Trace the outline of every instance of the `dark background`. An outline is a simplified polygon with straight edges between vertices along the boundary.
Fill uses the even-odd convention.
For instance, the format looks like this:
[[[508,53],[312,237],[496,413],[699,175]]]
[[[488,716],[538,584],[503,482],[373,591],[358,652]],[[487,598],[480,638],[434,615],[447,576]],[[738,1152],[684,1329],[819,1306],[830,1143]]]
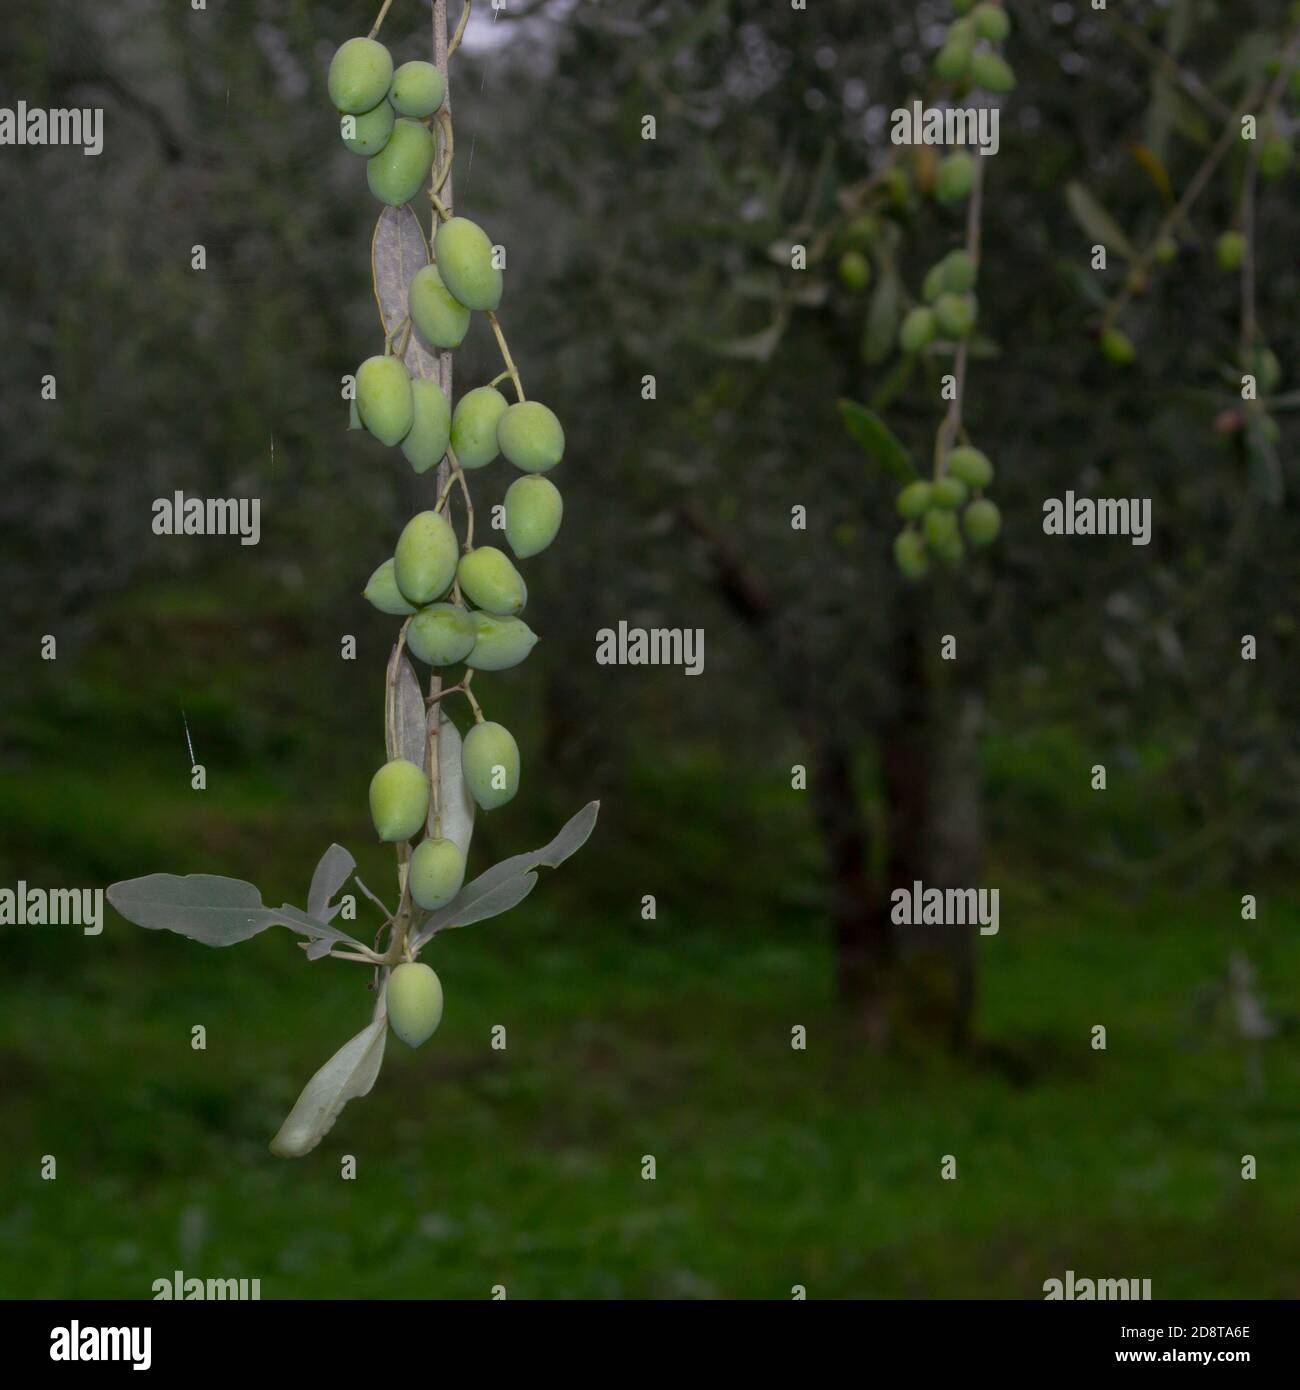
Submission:
[[[515,912],[437,941],[447,1014],[420,1052],[392,1043],[378,1084],[304,1161],[273,1159],[265,1146],[307,1078],[368,1016],[362,971],[304,961],[282,930],[222,952],[109,919],[102,937],[42,926],[0,928],[0,1294],[145,1297],[159,1276],[259,1277],[264,1297],[397,1296],[779,1297],[1036,1296],[1053,1276],[1151,1278],[1155,1297],[1296,1296],[1297,1254],[1296,663],[1296,174],[1259,183],[1253,239],[1260,331],[1281,360],[1277,450],[1248,447],[1239,424],[1241,279],[1216,269],[1214,239],[1239,219],[1249,148],[1239,141],[1121,320],[1139,352],[1128,370],[1101,359],[1094,330],[1128,271],[1119,253],[1098,273],[1065,187],[1078,179],[1142,249],[1247,91],[1267,81],[1294,21],[1281,3],[1015,4],[999,155],[987,161],[979,348],[968,377],[967,426],[995,463],[1005,532],[992,552],[913,588],[893,572],[894,482],[845,432],[836,401],[871,403],[922,462],[938,425],[937,358],[910,374],[878,344],[963,221],[928,197],[934,151],[904,151],[890,184],[889,111],[926,92],[949,3],[529,3],[476,11],[452,69],[457,206],[509,249],[502,321],[529,390],[565,421],[564,529],[526,570],[538,647],[524,667],[475,682],[487,712],[516,731],[525,760],[521,795],[478,823],[472,870],[542,842],[587,799],[603,801],[596,837]],[[383,753],[382,680],[394,627],[359,592],[427,490],[396,454],[347,429],[339,381],[380,344],[368,280],[372,201],[360,162],[340,148],[323,78],[335,45],[373,22],[369,7],[293,0],[208,5],[52,2],[7,14],[0,105],[104,107],[106,150],[0,148],[2,255],[0,884],[90,888],[155,870],[230,874],[301,905],[316,858],[337,839],[386,892],[392,857],[373,843],[365,787]],[[999,888],[999,935],[888,930],[888,891],[913,879]],[[596,631],[618,623],[706,629],[706,673],[596,665]],[[262,499],[262,542],[154,536],[151,505],[175,492]],[[1153,499],[1154,541],[1043,536],[1042,503],[1066,493]],[[381,33],[398,59],[429,56],[429,6],[396,0]],[[455,360],[459,390],[499,370],[480,321]],[[874,264],[866,292],[845,288],[835,264],[855,244]],[[477,504],[499,501],[509,473],[500,463],[472,476]],[[1163,78],[1152,45],[1205,84]],[[192,792],[185,722],[209,787]],[[794,242],[818,249],[806,272],[789,269]]]

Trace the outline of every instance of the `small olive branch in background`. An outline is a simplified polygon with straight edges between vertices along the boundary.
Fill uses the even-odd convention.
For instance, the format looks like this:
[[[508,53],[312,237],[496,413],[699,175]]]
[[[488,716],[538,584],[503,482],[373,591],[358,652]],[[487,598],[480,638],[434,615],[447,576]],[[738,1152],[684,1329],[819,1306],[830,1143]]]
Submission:
[[[1210,602],[1247,550],[1258,504],[1277,506],[1283,497],[1283,475],[1277,452],[1281,434],[1275,414],[1300,407],[1300,392],[1278,394],[1284,370],[1261,330],[1257,301],[1258,256],[1256,207],[1260,181],[1280,180],[1294,164],[1293,149],[1279,110],[1284,95],[1300,96],[1300,24],[1278,36],[1277,56],[1269,60],[1265,72],[1248,81],[1239,100],[1230,108],[1194,73],[1126,22],[1120,22],[1117,33],[1222,127],[1178,197],[1174,197],[1172,180],[1158,154],[1138,144],[1130,148],[1165,200],[1166,207],[1141,249],[1091,192],[1075,181],[1066,188],[1071,212],[1087,235],[1126,262],[1127,272],[1120,287],[1103,302],[1096,330],[1100,353],[1115,366],[1130,367],[1139,360],[1139,346],[1121,324],[1137,299],[1149,293],[1158,274],[1183,267],[1198,251],[1191,216],[1234,150],[1244,145],[1233,223],[1212,241],[1217,270],[1240,277],[1239,310],[1231,355],[1222,368],[1221,381],[1230,398],[1215,420],[1215,431],[1246,463],[1248,484],[1231,530],[1217,558],[1198,583],[1189,586],[1174,610],[1181,617]]]
[[[211,946],[228,946],[278,924],[298,933],[307,960],[329,957],[370,967],[375,998],[371,1022],[333,1055],[308,1083],[270,1146],[280,1156],[303,1156],[318,1144],[349,1100],[369,1093],[379,1072],[389,1029],[413,1047],[435,1032],[443,1012],[442,982],[418,956],[438,933],[505,913],[533,891],[540,866],[557,867],[584,844],[597,822],[598,802],[586,805],[540,850],[512,856],[464,883],[475,814],[507,804],[519,789],[520,753],[510,730],[486,718],[472,685],[476,673],[503,671],[524,661],[538,638],[519,616],[528,601],[524,579],[504,550],[474,543],[475,514],[467,474],[502,457],[521,471],[505,497],[505,539],[518,560],[549,547],[561,527],[562,498],[547,474],[564,458],[564,431],[552,411],[527,397],[496,312],[502,296],[504,259],[479,225],[453,213],[454,132],[448,88],[449,60],[461,43],[472,7],[467,0],[450,41],[445,0],[432,3],[434,62],[415,60],[396,66],[378,37],[393,1],[385,0],[367,36],[346,40],[331,62],[327,83],[346,149],[366,159],[368,189],[384,205],[371,241],[372,275],[383,345],[345,384],[352,427],[401,452],[417,476],[432,473],[431,506],[410,519],[363,591],[375,609],[403,619],[385,670],[385,761],[370,781],[370,812],[379,839],[396,847],[399,897],[391,909],[358,878],[352,854],[332,844],[314,869],[305,911],[289,904],[268,908],[252,883],[211,875],[155,874],[111,885],[108,899],[122,916],[145,928],[171,930]],[[466,392],[452,410],[452,350],[461,344],[476,311],[485,314],[505,365],[494,381]],[[382,916],[369,946],[334,924],[351,899],[339,897],[350,877]],[[455,694],[464,697],[474,722],[464,738],[443,705]],[[432,210],[428,238],[411,204],[424,190]],[[411,656],[432,668],[427,696],[417,680]],[[464,538],[455,531],[452,499],[460,495]],[[511,404],[496,388],[508,379],[516,398]],[[445,670],[462,667],[459,678],[445,684]]]
[[[923,143],[910,157],[911,175],[898,151],[868,178],[841,194],[841,214],[821,231],[812,253],[816,258],[838,248],[838,276],[851,295],[865,290],[873,279],[872,260],[879,275],[864,325],[861,356],[869,368],[893,364],[869,405],[844,399],[838,403],[846,431],[901,486],[895,505],[904,525],[892,544],[897,567],[908,580],[925,577],[934,558],[950,569],[963,563],[967,546],[991,546],[1001,530],[1000,510],[987,494],[995,474],[989,456],[973,444],[962,422],[971,359],[995,353],[995,346],[977,335],[983,189],[989,155],[958,148],[934,160],[931,146]],[[954,0],[955,16],[934,59],[927,114],[959,109],[978,120],[1016,87],[1015,74],[1002,53],[1012,26],[1000,0]],[[942,208],[965,208],[963,241],[924,273],[918,300],[907,294],[897,263],[902,234],[896,215],[912,212],[914,192],[933,196]],[[930,475],[923,478],[910,452],[879,414],[919,369],[947,404],[935,434]]]

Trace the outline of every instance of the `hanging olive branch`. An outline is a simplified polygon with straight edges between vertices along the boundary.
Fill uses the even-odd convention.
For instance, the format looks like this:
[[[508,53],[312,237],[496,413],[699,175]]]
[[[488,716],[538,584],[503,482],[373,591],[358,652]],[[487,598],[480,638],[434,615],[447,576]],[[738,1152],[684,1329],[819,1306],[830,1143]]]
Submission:
[[[381,1067],[389,1028],[412,1047],[428,1039],[442,1018],[442,986],[434,972],[415,958],[436,934],[503,914],[532,893],[541,866],[557,867],[585,843],[595,825],[599,803],[589,803],[542,849],[510,857],[463,883],[476,805],[488,810],[511,799],[518,784],[518,750],[507,729],[487,723],[471,685],[476,669],[503,670],[524,660],[537,637],[513,616],[527,598],[523,581],[501,551],[474,550],[474,508],[462,459],[451,445],[451,346],[459,342],[474,305],[486,311],[518,398],[514,406],[493,402],[493,451],[474,460],[479,467],[500,453],[524,473],[506,495],[506,536],[519,559],[541,552],[555,537],[563,514],[560,493],[542,474],[562,461],[564,433],[552,411],[524,398],[520,377],[495,314],[502,287],[492,248],[481,228],[461,218],[459,243],[469,260],[453,275],[454,254],[426,287],[446,293],[439,312],[451,315],[457,332],[429,329],[437,351],[425,342],[423,315],[412,298],[415,278],[435,265],[440,224],[451,222],[454,139],[448,84],[450,55],[459,47],[472,8],[468,0],[449,42],[445,0],[431,0],[435,64],[417,61],[394,70],[390,52],[375,40],[393,1],[385,0],[368,35],[348,40],[334,54],[327,83],[346,149],[367,156],[367,182],[384,207],[372,239],[372,268],[384,353],[363,363],[353,384],[351,428],[366,428],[385,445],[400,445],[417,474],[432,467],[436,507],[407,523],[419,530],[409,598],[399,584],[402,547],[373,574],[365,595],[381,611],[402,617],[383,681],[386,762],[371,782],[371,811],[380,839],[395,844],[400,898],[391,909],[356,876],[353,855],[331,844],[312,875],[305,911],[290,904],[269,908],[254,884],[214,875],[153,874],[109,886],[108,899],[124,918],[146,928],[169,930],[211,946],[226,947],[278,925],[297,933],[308,961],[328,957],[372,967],[375,998],[370,1023],[332,1055],[308,1082],[270,1146],[277,1155],[300,1158],[319,1143],[348,1101],[369,1093]],[[335,900],[350,877],[382,916],[370,947],[331,923],[345,905]],[[416,625],[427,612],[440,621],[450,608],[460,655],[454,658]],[[442,711],[443,699],[463,694],[476,723],[465,739]],[[409,206],[430,174],[431,240]],[[466,510],[465,539],[459,543],[448,514],[458,487]],[[432,667],[428,696],[423,695],[407,652]],[[467,578],[466,562],[477,553],[497,568]],[[440,667],[465,660],[461,680],[444,686]],[[483,754],[470,758],[470,742],[484,736]],[[528,497],[512,510],[511,493],[522,487]],[[366,372],[374,386],[366,401],[361,382]],[[512,409],[528,416],[506,427]]]

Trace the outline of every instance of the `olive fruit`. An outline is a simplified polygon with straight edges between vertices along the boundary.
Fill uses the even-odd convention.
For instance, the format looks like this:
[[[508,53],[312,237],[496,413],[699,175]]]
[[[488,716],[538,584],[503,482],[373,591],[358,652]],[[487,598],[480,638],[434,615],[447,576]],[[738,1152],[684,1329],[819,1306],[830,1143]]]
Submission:
[[[971,502],[966,508],[963,514],[964,529],[967,537],[974,546],[983,546],[991,544],[996,538],[1000,530],[1001,521],[999,509],[990,499],[978,499]]]
[[[400,536],[394,553],[396,582],[402,594],[412,603],[420,607],[440,598],[449,590],[456,573],[458,545],[454,530],[446,517],[433,511],[423,511],[408,521]]]
[[[896,563],[901,573],[910,580],[924,576],[929,568],[924,539],[911,527],[901,532],[895,537],[893,549]]]
[[[947,287],[945,281],[945,264],[941,261],[930,268],[923,281],[922,288],[922,296],[926,303],[931,304],[944,292]]]
[[[493,264],[492,244],[483,229],[467,218],[453,216],[438,227],[434,241],[434,254],[443,281],[455,298],[468,308],[486,311],[495,310],[500,303],[503,286],[502,271]]]
[[[946,471],[949,477],[957,479],[971,489],[981,490],[989,486],[994,476],[994,471],[991,462],[983,452],[970,446],[959,446],[949,451],[945,461]]]
[[[485,811],[501,806],[513,798],[519,787],[519,752],[515,739],[505,727],[491,720],[475,724],[463,740],[462,765],[465,781],[477,805]]]
[[[417,474],[422,474],[440,462],[446,453],[450,435],[450,406],[437,380],[418,378],[411,383],[413,402],[413,421],[410,429],[401,442],[401,450]]]
[[[949,36],[934,59],[934,72],[942,80],[948,82],[958,82],[966,76],[972,61],[972,45],[968,36],[964,33],[950,32]]]
[[[1258,165],[1260,174],[1263,178],[1271,180],[1279,177],[1285,173],[1292,162],[1293,152],[1290,143],[1284,135],[1274,133],[1264,140],[1259,150]]]
[[[1216,245],[1216,258],[1220,269],[1230,272],[1239,268],[1244,258],[1245,248],[1245,238],[1239,231],[1231,230],[1223,233],[1218,239]]]
[[[494,671],[509,669],[524,661],[538,640],[536,634],[520,619],[513,617],[503,617],[476,610],[472,615],[476,635],[473,648],[465,659],[465,664],[472,669]]]
[[[457,573],[461,591],[479,608],[501,617],[519,613],[526,605],[527,591],[523,579],[504,552],[494,547],[484,545],[461,557]]]
[[[936,336],[935,313],[928,307],[918,306],[909,311],[902,323],[899,335],[900,346],[905,353],[916,353]]]
[[[942,275],[942,289],[950,292],[960,294],[973,290],[977,277],[976,263],[969,253],[962,249],[956,249],[948,254],[940,264]]]
[[[440,838],[426,838],[413,851],[408,870],[408,883],[412,898],[419,907],[429,910],[437,909],[451,902],[459,892],[463,882],[465,870],[465,858],[459,847],[451,840]]]
[[[452,603],[436,603],[420,608],[407,628],[406,643],[413,655],[430,666],[439,667],[459,663],[467,657],[476,642],[476,630],[473,617],[466,608]]]
[[[437,67],[426,61],[409,61],[399,66],[394,73],[388,95],[389,101],[399,114],[419,119],[432,115],[442,104],[445,92],[445,79]]]
[[[957,477],[945,476],[934,481],[931,492],[931,506],[951,510],[959,508],[968,498],[969,490],[966,484]]]
[[[957,151],[944,157],[939,163],[936,176],[936,195],[942,203],[953,203],[967,197],[973,184],[975,173],[974,157],[964,151]]]
[[[974,328],[977,316],[977,302],[972,294],[959,295],[944,293],[935,302],[934,313],[939,332],[946,338],[960,339],[969,335]]]
[[[385,763],[373,776],[369,790],[369,802],[373,823],[382,842],[398,842],[407,840],[419,832],[427,818],[430,792],[428,780],[423,770],[413,762],[398,758]]]
[[[1265,345],[1257,348],[1248,356],[1247,369],[1256,379],[1258,392],[1263,395],[1270,395],[1280,383],[1282,372],[1279,360],[1274,352]]]
[[[1118,365],[1128,365],[1136,359],[1136,350],[1132,341],[1126,333],[1118,329],[1112,328],[1104,331],[1099,340],[1100,351],[1107,360]]]
[[[441,1020],[443,1009],[443,991],[437,975],[429,966],[421,962],[409,961],[395,967],[387,980],[386,1005],[388,1020],[393,1033],[410,1047],[418,1047],[435,1032]]]
[[[540,553],[551,544],[559,530],[563,513],[563,502],[560,492],[548,478],[537,475],[528,475],[516,479],[507,490],[504,501],[506,539],[517,558],[525,559]]]
[[[378,200],[390,206],[399,207],[408,202],[421,190],[432,169],[434,151],[432,135],[425,125],[407,118],[400,118],[395,121],[391,135],[382,150],[367,161],[367,178],[370,190]]]
[[[992,42],[1004,42],[1008,36],[1010,31],[1010,19],[1000,4],[982,3],[976,7],[973,15],[976,32],[979,36]]]
[[[373,572],[363,592],[363,596],[379,611],[390,615],[403,616],[415,613],[416,609],[403,596],[397,586],[394,559],[389,558]]]
[[[1154,247],[1154,258],[1158,264],[1166,265],[1170,264],[1176,260],[1179,252],[1178,242],[1172,237],[1166,236],[1159,238]]]
[[[1011,92],[1016,87],[1016,80],[1012,68],[999,54],[986,50],[975,52],[971,59],[970,66],[971,78],[975,85],[992,94],[1001,95]]]
[[[345,114],[340,117],[340,133],[344,145],[350,152],[365,156],[371,156],[382,150],[389,141],[396,117],[388,101],[381,101],[373,110],[359,114]]]
[[[373,436],[386,445],[393,446],[400,442],[411,428],[414,416],[414,403],[409,372],[402,361],[392,356],[372,356],[362,363],[356,374],[356,400],[361,421]]]
[[[564,432],[558,419],[548,407],[536,401],[521,401],[507,408],[497,424],[497,441],[501,452],[514,466],[531,473],[547,472],[562,460],[564,449]]]
[[[336,52],[331,61],[327,81],[330,100],[341,113],[358,114],[372,111],[386,96],[393,77],[393,67],[390,54],[384,45],[373,39],[358,37],[346,41]]]
[[[838,273],[843,284],[852,291],[860,291],[866,288],[870,280],[871,266],[867,258],[859,250],[847,250],[841,256],[838,263]]]
[[[409,313],[416,329],[429,344],[440,349],[455,348],[461,344],[469,325],[470,311],[451,294],[434,265],[425,265],[418,270],[412,279],[408,296]]]
[[[926,513],[922,524],[926,541],[933,547],[938,549],[950,543],[958,533],[957,517],[954,511],[935,508]]]
[[[493,387],[484,386],[472,389],[462,397],[453,411],[451,427],[451,445],[462,468],[473,469],[483,467],[497,457],[499,450],[497,438],[497,425],[508,407],[505,397]]]
[[[959,531],[954,527],[953,534],[941,542],[931,546],[933,553],[946,564],[950,566],[958,566],[964,557],[965,547]],[[948,514],[952,515],[955,523],[955,514]]]
[[[906,485],[900,492],[896,500],[896,508],[899,515],[910,520],[919,519],[928,510],[931,500],[932,484],[923,480],[917,480]]]

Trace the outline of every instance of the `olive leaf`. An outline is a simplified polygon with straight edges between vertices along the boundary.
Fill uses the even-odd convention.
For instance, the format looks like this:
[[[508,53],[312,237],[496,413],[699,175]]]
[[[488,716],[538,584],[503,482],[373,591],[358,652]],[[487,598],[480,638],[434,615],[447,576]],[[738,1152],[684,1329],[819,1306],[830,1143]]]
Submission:
[[[347,944],[363,949],[362,944],[353,937],[332,926],[313,917],[290,904],[283,904],[275,914],[276,922],[313,939],[310,945],[306,947],[307,958],[313,960],[327,955],[334,944]]]
[[[150,930],[169,930],[211,946],[223,947],[247,940],[279,921],[279,913],[264,907],[258,887],[246,881],[206,874],[182,876],[158,873],[112,884],[107,890],[108,901],[126,920]]]
[[[335,1122],[344,1105],[350,1100],[364,1096],[371,1090],[381,1068],[387,1036],[386,979],[376,1003],[372,1022],[336,1052],[310,1079],[279,1130],[270,1143],[270,1150],[279,1157],[302,1157],[316,1147]]]
[[[531,871],[540,866],[556,868],[585,844],[595,826],[600,803],[594,800],[572,817],[543,849],[512,856],[487,870],[463,888],[453,902],[431,915],[412,939],[417,950],[438,931],[470,924],[507,911],[529,894],[535,885],[537,876]]]
[[[856,402],[842,398],[837,403],[843,424],[850,437],[867,453],[870,458],[899,483],[909,483],[919,476],[909,451],[875,412]]]
[[[339,909],[332,904],[333,895],[339,890],[356,867],[354,858],[347,850],[336,844],[332,844],[322,857],[313,874],[308,897],[308,914],[327,924]]]
[[[1251,492],[1272,508],[1283,501],[1284,489],[1281,468],[1276,449],[1267,431],[1266,417],[1261,411],[1253,410],[1248,413],[1245,444],[1248,462],[1248,480]]]
[[[423,230],[413,209],[407,204],[399,208],[385,207],[379,216],[372,239],[371,259],[374,296],[386,334],[395,335],[395,343],[400,346],[402,329],[408,317],[408,298],[410,283],[417,271],[429,262],[429,251]],[[413,376],[438,378],[437,356],[420,338],[412,327],[403,361]]]
[[[1137,252],[1121,227],[1090,191],[1077,181],[1070,181],[1066,188],[1066,198],[1070,211],[1084,232],[1096,242],[1130,260],[1137,259]]]
[[[896,269],[891,262],[882,267],[881,277],[873,294],[865,322],[861,343],[861,356],[867,365],[877,365],[885,360],[895,347],[901,315],[902,286]]]
[[[439,807],[441,836],[455,843],[464,858],[468,856],[475,816],[475,803],[464,780],[462,756],[462,737],[455,723],[443,712],[441,704],[436,707],[440,715],[438,756],[439,776]]]
[[[420,685],[410,661],[395,644],[390,660],[386,687],[389,703],[388,715],[386,719],[387,755],[389,759],[400,758],[407,760],[426,770],[428,756],[426,707]]]

